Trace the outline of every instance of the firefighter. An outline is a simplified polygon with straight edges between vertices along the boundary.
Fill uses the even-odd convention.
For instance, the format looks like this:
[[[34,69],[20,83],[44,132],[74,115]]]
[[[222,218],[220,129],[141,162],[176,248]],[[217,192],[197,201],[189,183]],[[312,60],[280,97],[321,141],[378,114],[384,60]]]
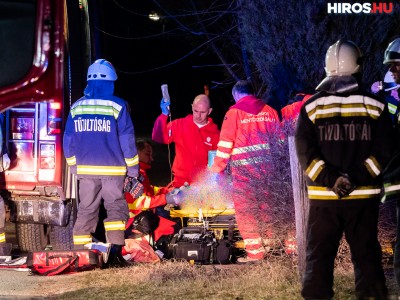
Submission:
[[[254,93],[250,82],[243,80],[239,80],[234,86],[232,90],[232,94],[236,104],[230,107],[226,114],[222,125],[220,138],[214,162],[211,167],[211,171],[217,174],[217,177],[223,177],[223,172],[230,161],[233,189],[233,199],[237,224],[241,235],[244,241],[247,257],[239,258],[238,262],[242,263],[255,262],[263,260],[265,252],[262,239],[265,233],[261,227],[265,224],[254,214],[260,209],[255,198],[255,192],[251,186],[251,179],[258,176],[260,164],[264,162],[265,152],[269,150],[267,134],[272,134],[279,125],[279,118],[277,112],[272,108],[254,96]],[[263,215],[264,222],[268,222],[268,216]]]
[[[134,127],[130,116],[127,102],[120,98],[113,95],[114,87],[114,81],[118,79],[116,72],[111,63],[104,59],[98,59],[88,68],[87,79],[87,86],[84,91],[84,96],[72,105],[67,121],[64,136],[64,151],[66,159],[72,173],[77,175],[79,182],[79,203],[76,222],[73,231],[73,241],[75,249],[83,249],[84,245],[92,242],[91,234],[95,231],[99,216],[99,208],[103,199],[107,217],[104,221],[107,242],[112,244],[108,265],[123,266],[125,261],[121,255],[121,250],[124,243],[124,236],[125,224],[129,215],[128,207],[123,192],[125,176],[132,177],[135,181],[139,174],[139,164],[135,140]]]
[[[304,299],[332,299],[334,295],[333,282],[334,262],[343,233],[350,247],[355,276],[355,287],[357,299],[386,299],[387,290],[385,284],[385,278],[381,263],[381,249],[377,236],[379,205],[383,169],[390,160],[393,149],[393,128],[389,113],[384,101],[363,89],[361,81],[361,71],[362,53],[356,44],[346,40],[339,40],[328,48],[325,59],[326,78],[316,87],[317,93],[304,104],[300,112],[295,133],[295,141],[298,158],[307,178],[308,196],[310,203],[307,231],[306,250],[306,264],[301,293]]]
[[[388,106],[389,112],[391,116],[393,122],[396,123],[397,121],[398,110],[397,110],[399,103],[399,97],[398,90],[400,85],[395,82],[392,72],[387,71],[384,78],[383,82],[381,81],[374,82],[371,87],[371,91],[376,94],[384,98]]]
[[[384,196],[383,201],[396,201],[397,222],[396,235],[396,240],[394,252],[394,271],[397,284],[400,287],[400,166],[400,147],[399,143],[400,137],[400,132],[397,132],[397,150],[395,155],[387,169],[384,180]],[[389,70],[395,84],[400,85],[400,38],[397,38],[389,44],[384,54],[384,64],[389,65]],[[398,98],[399,98],[399,89],[395,89],[390,93]],[[398,131],[400,127],[400,120],[398,114],[395,123]],[[397,112],[399,111],[399,107],[397,107]]]
[[[144,191],[142,195],[137,198],[133,198],[131,194],[125,193],[126,200],[128,204],[130,218],[127,223],[127,228],[133,221],[134,217],[142,211],[150,209],[154,210],[159,207],[163,209],[166,204],[170,204],[174,206],[180,204],[176,202],[177,197],[171,195],[170,190],[165,187],[159,187],[151,185],[147,172],[151,167],[151,164],[153,160],[152,150],[152,146],[150,141],[142,139],[138,139],[136,142],[139,158],[140,174],[144,177],[143,181]],[[154,239],[155,243],[162,235],[168,235],[174,233],[174,227],[175,223],[159,215],[159,225],[154,234]]]
[[[195,97],[192,106],[192,110],[193,114],[189,114],[185,118],[181,118],[168,122],[170,101],[165,101],[162,98],[160,106],[162,113],[157,119],[153,127],[152,138],[155,142],[166,144],[175,143],[175,149],[176,153],[172,168],[174,177],[172,183],[173,187],[178,188],[182,187],[186,183],[190,184],[198,173],[206,169],[208,160],[208,150],[216,150],[219,137],[219,131],[217,126],[209,116],[212,110],[208,96],[202,94]]]

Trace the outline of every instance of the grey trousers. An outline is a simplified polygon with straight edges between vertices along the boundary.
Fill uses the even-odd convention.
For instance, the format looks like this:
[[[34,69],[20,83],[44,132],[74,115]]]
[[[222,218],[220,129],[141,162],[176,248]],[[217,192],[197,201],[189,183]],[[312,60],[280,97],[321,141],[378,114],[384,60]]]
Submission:
[[[81,237],[86,237],[95,231],[99,217],[99,210],[102,200],[104,200],[104,206],[107,212],[107,217],[104,221],[107,242],[117,245],[124,245],[124,238],[125,224],[129,216],[128,206],[123,193],[124,177],[118,177],[114,178],[98,179],[85,178],[79,180],[79,203],[77,215],[77,219],[75,223],[73,231],[74,239],[74,249],[82,249],[84,244]]]

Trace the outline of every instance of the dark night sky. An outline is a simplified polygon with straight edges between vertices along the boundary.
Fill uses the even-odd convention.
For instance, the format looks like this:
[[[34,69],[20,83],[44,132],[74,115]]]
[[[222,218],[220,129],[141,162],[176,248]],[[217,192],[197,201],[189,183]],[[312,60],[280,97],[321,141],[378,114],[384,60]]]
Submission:
[[[150,12],[156,10],[152,1],[141,1],[119,0],[117,1],[99,1],[99,9],[101,17],[96,32],[102,41],[102,50],[101,56],[111,61],[117,69],[119,78],[116,84],[116,94],[128,101],[132,109],[132,116],[137,134],[150,134],[154,121],[161,112],[159,106],[161,98],[161,84],[168,83],[171,100],[171,110],[173,119],[185,116],[192,111],[190,105],[197,94],[203,93],[203,85],[221,75],[215,67],[197,68],[195,66],[216,62],[215,58],[204,52],[199,51],[171,65],[171,63],[182,58],[200,43],[195,41],[191,45],[183,40],[173,21],[157,22],[152,21],[147,17]],[[220,127],[223,116],[231,104],[229,89],[225,90],[211,90],[210,96],[214,110],[211,116]],[[168,67],[161,67],[170,64]]]

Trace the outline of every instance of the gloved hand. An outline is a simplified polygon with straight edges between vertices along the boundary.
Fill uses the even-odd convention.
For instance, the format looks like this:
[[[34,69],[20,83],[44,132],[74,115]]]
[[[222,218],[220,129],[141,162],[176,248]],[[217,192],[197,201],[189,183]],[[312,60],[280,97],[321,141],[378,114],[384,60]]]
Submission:
[[[167,204],[171,204],[177,206],[181,205],[185,197],[185,195],[188,189],[189,189],[189,185],[187,183],[179,188],[174,188],[173,190],[166,194],[166,198]]]
[[[332,186],[332,191],[340,198],[347,196],[354,190],[356,186],[355,185],[351,183],[350,179],[345,175],[343,175],[338,177],[333,187]]]
[[[175,188],[173,190],[166,194],[165,195],[165,199],[167,202],[167,204],[178,205],[182,202],[182,193],[181,189]]]
[[[162,113],[162,114],[167,115],[171,114],[170,113],[169,106],[170,106],[170,102],[169,100],[165,100],[163,97],[161,100],[160,106]]]
[[[124,189],[123,191],[128,193],[131,194],[134,199],[138,198],[140,196],[144,193],[144,187],[142,183],[144,179],[142,175],[139,175],[139,177],[133,177],[127,176],[125,179],[124,185]]]
[[[7,153],[6,152],[3,156],[3,170],[5,170],[9,169],[10,165],[10,159]]]

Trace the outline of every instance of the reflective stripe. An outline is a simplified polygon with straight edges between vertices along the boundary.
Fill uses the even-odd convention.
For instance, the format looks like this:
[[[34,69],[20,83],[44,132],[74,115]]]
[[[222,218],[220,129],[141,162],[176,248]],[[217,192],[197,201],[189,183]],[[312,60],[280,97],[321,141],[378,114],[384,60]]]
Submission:
[[[397,110],[397,106],[391,103],[388,103],[388,107],[389,111],[391,114],[395,114]]]
[[[318,159],[314,159],[305,171],[308,176],[311,180],[315,181],[316,179],[320,173],[324,168],[325,162],[322,160]]]
[[[71,156],[73,157],[66,158],[67,164],[70,165],[75,165],[76,163],[76,158],[75,156]]]
[[[400,191],[400,183],[395,183],[397,184],[386,184],[384,185],[384,189],[385,193],[391,193],[395,192]]]
[[[233,143],[231,142],[223,141],[219,141],[217,146],[220,147],[229,148],[230,150],[233,146]]]
[[[371,158],[366,159],[365,164],[369,172],[374,177],[378,176],[381,172],[380,169],[381,169],[379,164],[373,156],[369,157]]]
[[[226,158],[230,158],[230,154],[228,153],[222,152],[218,150],[217,149],[216,156],[218,157],[228,159]]]
[[[106,231],[124,230],[125,230],[125,222],[123,221],[112,221],[108,222],[104,222],[104,226]]]
[[[147,196],[145,198],[145,204],[144,202],[143,208],[147,209],[150,208],[151,202],[151,197]]]
[[[258,157],[253,157],[246,159],[236,160],[232,160],[231,162],[232,166],[242,166],[250,164],[257,164],[268,160],[268,158],[260,156]]]
[[[90,243],[92,242],[92,238],[91,235],[74,235],[73,238],[73,243],[77,245],[80,245]]]
[[[254,151],[264,150],[268,150],[270,149],[269,144],[258,144],[256,145],[247,146],[243,147],[233,148],[232,153],[232,155],[240,154],[249,152]]]
[[[337,195],[332,191],[326,187],[308,186],[308,196],[310,200],[351,200],[360,199],[375,198],[380,195],[381,191],[380,187],[374,186],[368,186],[360,187],[356,189],[351,193],[347,196],[339,199]]]
[[[5,237],[5,233],[0,233],[0,243],[4,243],[6,241]]]
[[[252,239],[244,239],[244,242],[246,246],[251,245],[262,245],[262,241],[261,236],[260,238]]]
[[[86,175],[107,175],[122,176],[126,175],[126,167],[124,166],[96,166],[78,165],[77,168],[77,174]]]
[[[259,248],[255,250],[252,250],[246,249],[246,252],[250,254],[256,255],[262,253],[266,252],[264,251],[266,250],[262,247]]]
[[[131,167],[137,165],[138,165],[139,161],[138,155],[137,155],[133,158],[125,158],[125,163],[126,161],[127,166]]]
[[[114,116],[115,119],[117,119],[122,108],[122,106],[113,101],[109,100],[97,99],[87,99],[76,102],[72,107],[71,112],[72,118],[76,115],[85,114],[90,114],[109,115]]]
[[[369,116],[375,119],[379,117],[384,108],[384,104],[379,102],[378,100],[373,99],[366,96],[361,96],[346,98],[335,96],[330,96],[328,97],[322,97],[308,104],[305,108],[309,117],[312,122],[319,118],[323,118],[337,116],[345,117],[356,116]]]

